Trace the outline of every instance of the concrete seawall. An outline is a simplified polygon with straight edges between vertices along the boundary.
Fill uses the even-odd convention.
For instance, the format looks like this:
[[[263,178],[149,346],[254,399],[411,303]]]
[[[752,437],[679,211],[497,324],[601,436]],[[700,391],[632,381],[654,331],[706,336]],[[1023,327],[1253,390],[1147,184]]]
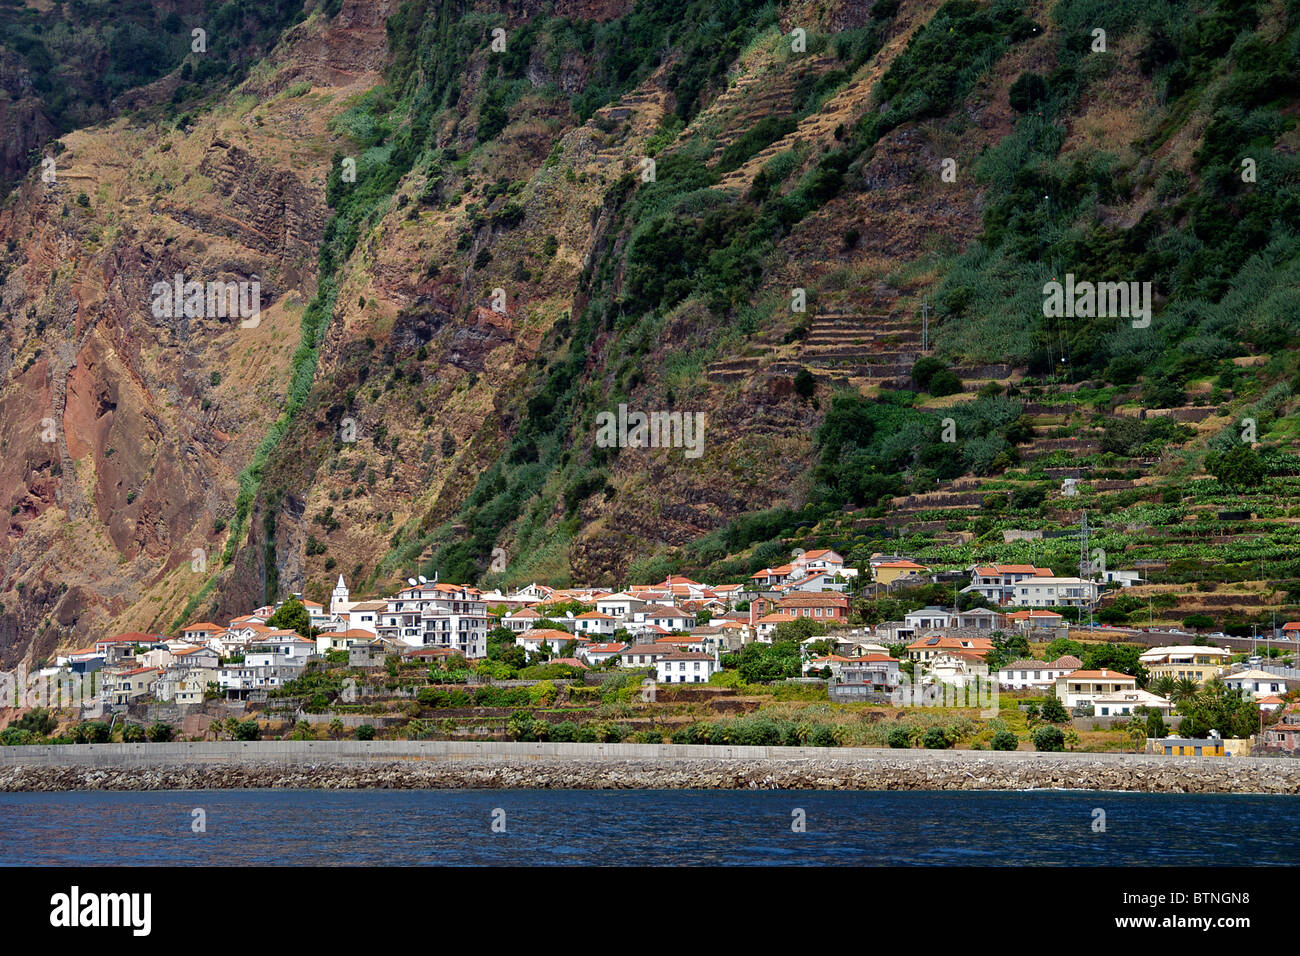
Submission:
[[[357,741],[270,741],[246,742],[0,747],[0,791],[215,789],[272,788],[339,789],[383,788],[602,789],[752,788],[894,790],[1014,790],[1046,788],[1172,792],[1300,794],[1300,760],[1269,758],[1171,758],[1157,755],[615,744]]]

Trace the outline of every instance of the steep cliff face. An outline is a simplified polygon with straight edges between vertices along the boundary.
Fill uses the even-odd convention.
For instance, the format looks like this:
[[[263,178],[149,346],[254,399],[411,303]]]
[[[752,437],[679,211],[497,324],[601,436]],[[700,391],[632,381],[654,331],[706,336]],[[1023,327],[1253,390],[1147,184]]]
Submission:
[[[783,3],[772,9],[738,1],[345,2],[308,8],[232,92],[203,107],[176,69],[119,97],[140,112],[62,136],[52,183],[30,172],[0,211],[3,337],[0,359],[0,485],[10,510],[0,552],[0,665],[117,629],[172,630],[189,616],[220,619],[296,589],[322,601],[340,572],[356,590],[382,589],[418,570],[489,583],[580,580],[609,585],[682,565],[745,571],[727,559],[795,528],[880,521],[880,514],[838,514],[963,475],[1004,472],[1029,438],[1086,448],[1094,421],[1028,423],[1004,391],[1035,366],[1092,349],[1086,370],[1102,381],[1106,350],[1158,349],[1095,326],[1064,332],[1036,319],[1043,261],[1124,262],[1139,271],[1191,234],[1209,243],[1208,206],[1177,205],[1178,183],[1204,179],[1229,210],[1251,207],[1204,167],[1211,133],[1222,143],[1220,101],[1262,109],[1255,85],[1229,82],[1218,3],[1180,5],[1189,25],[1123,8],[1104,54],[1084,60],[1092,6],[894,0]],[[606,447],[596,417],[620,408],[689,416],[703,428],[701,447]],[[259,283],[258,320],[155,308],[155,285],[183,281]],[[876,401],[879,415],[828,458],[816,432],[841,388]],[[955,392],[918,396],[911,372],[922,351],[922,307],[943,309],[936,327]],[[1297,15],[1274,5],[1257,16],[1259,62],[1286,59]],[[1295,152],[1294,122],[1255,115],[1253,149]],[[1149,398],[1139,369],[1115,379],[1097,413]],[[1235,327],[1213,319],[1191,351],[1242,354]],[[950,458],[935,436],[949,411],[976,434]],[[37,106],[11,91],[0,117]],[[0,54],[0,80],[20,70]]]
[[[318,19],[298,27],[267,66],[232,98],[179,130],[122,121],[64,136],[50,183],[32,174],[0,213],[0,233],[9,238],[2,298],[6,380],[0,394],[0,482],[8,509],[0,597],[0,659],[9,666],[29,649],[39,659],[60,643],[84,641],[108,628],[159,629],[209,576],[221,552],[237,481],[283,404],[303,304],[315,293],[316,253],[327,216],[323,188],[337,141],[325,126],[343,101],[377,82],[385,55],[381,5],[365,3],[330,22]],[[179,274],[186,282],[260,283],[260,315],[251,321],[234,315],[157,313],[155,283],[171,285]],[[370,65],[368,71],[321,68],[316,50],[331,43],[345,46]],[[275,91],[277,69],[321,83],[295,96]]]

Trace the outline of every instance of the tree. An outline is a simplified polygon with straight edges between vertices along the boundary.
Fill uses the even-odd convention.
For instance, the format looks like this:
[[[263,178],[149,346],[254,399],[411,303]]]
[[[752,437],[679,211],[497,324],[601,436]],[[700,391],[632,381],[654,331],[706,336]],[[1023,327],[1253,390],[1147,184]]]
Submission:
[[[1092,645],[1087,648],[1083,656],[1083,670],[1108,670],[1134,677],[1138,687],[1145,688],[1149,674],[1145,666],[1141,663],[1140,656],[1143,649],[1133,645],[1111,643],[1099,645]]]
[[[308,638],[312,637],[310,621],[310,613],[299,599],[291,596],[267,620],[266,625],[271,628],[295,631],[302,636]]]
[[[887,736],[887,742],[889,747],[899,749],[911,747],[911,739],[906,729],[901,727],[892,728]]]
[[[928,391],[932,379],[938,372],[946,370],[947,366],[942,360],[932,356],[923,356],[914,363],[911,373],[911,378],[918,388],[924,391]]]
[[[931,378],[927,390],[932,396],[938,397],[955,394],[962,392],[962,383],[960,378],[952,371],[948,369],[942,369],[934,374]]]
[[[1199,684],[1195,679],[1187,677],[1176,679],[1169,699],[1175,703],[1181,703],[1195,698],[1199,691]]]
[[[1049,723],[1061,723],[1068,720],[1069,716],[1061,701],[1054,695],[1048,695],[1041,706],[1041,715],[1043,720]]]
[[[1124,734],[1133,746],[1133,752],[1137,753],[1139,748],[1145,744],[1147,739],[1147,722],[1140,717],[1132,717],[1124,727]]]
[[[125,743],[137,743],[144,742],[146,738],[145,731],[143,727],[137,724],[128,723],[123,725],[122,732],[122,741]]]
[[[773,635],[773,644],[789,641],[800,642],[810,637],[815,637],[825,635],[828,627],[822,622],[808,617],[800,617],[795,620],[778,624]]]
[[[1025,659],[1031,657],[1027,637],[1022,633],[1014,633],[1008,637],[999,631],[994,631],[991,636],[993,648],[985,657],[989,672],[993,673],[1015,660]]]
[[[1188,737],[1203,737],[1214,729],[1223,737],[1247,737],[1257,731],[1259,720],[1258,706],[1251,700],[1244,699],[1238,691],[1231,691],[1219,683],[1189,697],[1183,698],[1178,705],[1178,711],[1185,717],[1179,729],[1181,734]]]
[[[344,730],[344,725],[340,718],[336,717],[329,722],[328,728],[331,739],[337,740],[341,738]]]
[[[255,741],[260,739],[261,728],[255,719],[248,719],[236,722],[233,735],[236,740],[243,741]]]
[[[367,724],[363,724],[357,727],[355,735],[357,740],[364,741],[369,741],[375,739],[376,731],[373,725]]]
[[[1159,696],[1169,700],[1173,700],[1173,695],[1177,686],[1176,680],[1171,675],[1162,675],[1154,681],[1149,684],[1148,689]]]
[[[1009,91],[1009,105],[1019,113],[1027,113],[1048,98],[1048,86],[1044,77],[1038,74],[1030,72],[1023,72],[1013,83]]]
[[[54,733],[58,725],[58,718],[46,707],[37,707],[16,720],[11,726],[19,730],[26,731],[39,736],[48,736]]]
[[[1045,650],[1045,655],[1048,660],[1056,660],[1063,656],[1073,656],[1082,659],[1085,652],[1083,643],[1065,638],[1057,638],[1048,644]]]
[[[1059,728],[1049,725],[1045,725],[1036,729],[1033,733],[1033,738],[1036,750],[1044,752],[1062,752],[1064,748],[1065,736]]]
[[[724,655],[723,665],[736,668],[745,683],[758,683],[800,677],[802,669],[801,645],[794,641],[780,641],[771,645],[756,641],[746,645],[737,653]]]
[[[162,722],[156,722],[149,727],[148,734],[150,742],[159,743],[171,741],[174,735],[174,729],[170,724]]]
[[[1205,458],[1206,470],[1222,484],[1233,489],[1245,489],[1257,487],[1263,483],[1265,476],[1265,470],[1261,456],[1249,445],[1241,443],[1235,445],[1226,452],[1210,451]]]
[[[1079,734],[1072,728],[1065,731],[1064,736],[1064,741],[1069,750],[1073,751],[1080,744],[1080,739]]]
[[[88,721],[77,725],[73,732],[73,740],[77,743],[91,744],[106,743],[110,738],[110,729],[108,724],[102,721]]]
[[[1198,612],[1189,615],[1182,620],[1183,627],[1193,630],[1207,629],[1214,626],[1214,619],[1208,614]]]
[[[1157,740],[1166,736],[1168,732],[1167,727],[1160,712],[1153,708],[1149,708],[1146,717],[1146,725],[1145,736]]]
[[[1016,734],[1008,730],[1004,730],[996,733],[992,739],[991,744],[991,749],[1003,751],[1012,751],[1018,749],[1019,739]]]

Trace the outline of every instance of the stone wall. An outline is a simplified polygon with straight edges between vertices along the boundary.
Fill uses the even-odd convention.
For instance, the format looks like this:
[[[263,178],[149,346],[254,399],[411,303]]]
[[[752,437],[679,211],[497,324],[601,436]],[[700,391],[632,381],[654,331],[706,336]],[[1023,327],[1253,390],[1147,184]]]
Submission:
[[[864,749],[443,741],[269,741],[245,742],[47,746],[0,748],[0,791],[204,789],[243,788],[435,788],[650,789],[711,788],[993,790],[1050,788],[1158,792],[1220,792],[1300,794],[1300,760],[1248,758],[1169,758],[1157,755]]]

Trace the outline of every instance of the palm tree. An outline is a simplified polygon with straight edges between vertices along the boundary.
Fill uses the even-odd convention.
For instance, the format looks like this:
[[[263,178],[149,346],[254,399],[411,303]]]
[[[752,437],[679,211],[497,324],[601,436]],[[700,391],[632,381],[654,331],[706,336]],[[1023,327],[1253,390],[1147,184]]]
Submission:
[[[1195,697],[1199,690],[1199,685],[1194,679],[1185,677],[1176,680],[1171,699],[1175,702],[1181,702]]]
[[[1163,675],[1150,684],[1148,689],[1159,696],[1169,700],[1176,689],[1176,681],[1171,675]]]

